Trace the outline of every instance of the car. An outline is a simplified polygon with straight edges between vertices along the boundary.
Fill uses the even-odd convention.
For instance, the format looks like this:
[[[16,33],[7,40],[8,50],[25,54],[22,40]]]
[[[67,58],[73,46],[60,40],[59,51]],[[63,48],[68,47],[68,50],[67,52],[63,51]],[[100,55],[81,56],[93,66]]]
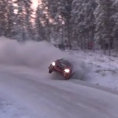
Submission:
[[[64,59],[59,59],[55,61],[50,64],[49,69],[49,73],[52,73],[54,71],[60,73],[62,76],[63,74],[63,77],[67,80],[71,78],[72,74],[72,66],[70,62]]]

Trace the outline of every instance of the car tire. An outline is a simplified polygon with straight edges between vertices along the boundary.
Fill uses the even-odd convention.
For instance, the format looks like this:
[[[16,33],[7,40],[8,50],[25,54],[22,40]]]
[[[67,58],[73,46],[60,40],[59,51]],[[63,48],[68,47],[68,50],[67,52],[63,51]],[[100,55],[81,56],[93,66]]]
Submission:
[[[69,80],[71,78],[69,77],[65,77],[65,80]]]
[[[52,70],[49,70],[49,73],[52,73]]]
[[[65,80],[69,80],[70,78],[70,76],[65,74],[64,72],[63,76],[64,75]]]

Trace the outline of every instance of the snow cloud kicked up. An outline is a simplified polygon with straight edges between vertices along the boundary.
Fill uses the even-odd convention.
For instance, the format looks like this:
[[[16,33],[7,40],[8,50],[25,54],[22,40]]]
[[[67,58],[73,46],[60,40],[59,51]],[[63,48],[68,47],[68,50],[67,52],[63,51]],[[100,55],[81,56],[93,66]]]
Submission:
[[[58,49],[54,47],[50,44],[46,42],[40,42],[28,41],[24,43],[20,43],[15,40],[10,40],[2,37],[1,39],[0,37],[0,64],[5,64],[16,65],[20,65],[37,68],[44,67],[44,65],[46,65],[52,61],[50,60],[55,60],[55,59],[63,57],[64,54]]]
[[[29,67],[27,68],[38,70],[38,72],[47,74],[46,73],[48,72],[48,67],[51,62],[55,60],[60,58],[64,58],[70,61],[73,65],[74,74],[73,78],[80,79],[85,79],[88,70],[84,63],[84,62],[81,61],[81,59],[72,57],[72,55],[67,53],[68,52],[63,52],[60,50],[51,45],[50,43],[46,42],[40,42],[28,41],[24,43],[18,42],[16,40],[12,40],[1,37],[0,40],[0,63],[1,65],[12,66]],[[55,79],[55,78],[59,78],[58,74],[53,73],[51,76],[51,77]],[[85,73],[86,71],[86,75]]]

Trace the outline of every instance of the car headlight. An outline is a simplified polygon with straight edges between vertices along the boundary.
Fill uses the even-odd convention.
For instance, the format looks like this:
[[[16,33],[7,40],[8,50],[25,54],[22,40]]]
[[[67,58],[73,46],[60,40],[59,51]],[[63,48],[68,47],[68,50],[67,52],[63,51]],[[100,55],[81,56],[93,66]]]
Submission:
[[[64,72],[69,73],[70,73],[70,69],[65,69]]]
[[[52,66],[55,66],[57,64],[54,62],[52,62]]]

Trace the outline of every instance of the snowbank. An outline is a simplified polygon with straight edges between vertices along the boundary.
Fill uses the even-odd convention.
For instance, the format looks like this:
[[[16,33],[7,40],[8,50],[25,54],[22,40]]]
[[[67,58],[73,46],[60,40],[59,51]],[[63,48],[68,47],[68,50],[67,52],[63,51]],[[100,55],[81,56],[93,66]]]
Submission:
[[[105,55],[101,53],[100,55],[100,53],[92,52],[86,52],[86,53],[81,51],[75,52],[75,51],[73,52],[72,50],[71,55],[73,55],[73,57],[77,58],[81,58],[89,71],[87,71],[88,73],[86,78],[84,78],[84,81],[98,85],[104,86],[107,87],[114,89],[117,89],[118,91],[118,57],[108,56]]]

